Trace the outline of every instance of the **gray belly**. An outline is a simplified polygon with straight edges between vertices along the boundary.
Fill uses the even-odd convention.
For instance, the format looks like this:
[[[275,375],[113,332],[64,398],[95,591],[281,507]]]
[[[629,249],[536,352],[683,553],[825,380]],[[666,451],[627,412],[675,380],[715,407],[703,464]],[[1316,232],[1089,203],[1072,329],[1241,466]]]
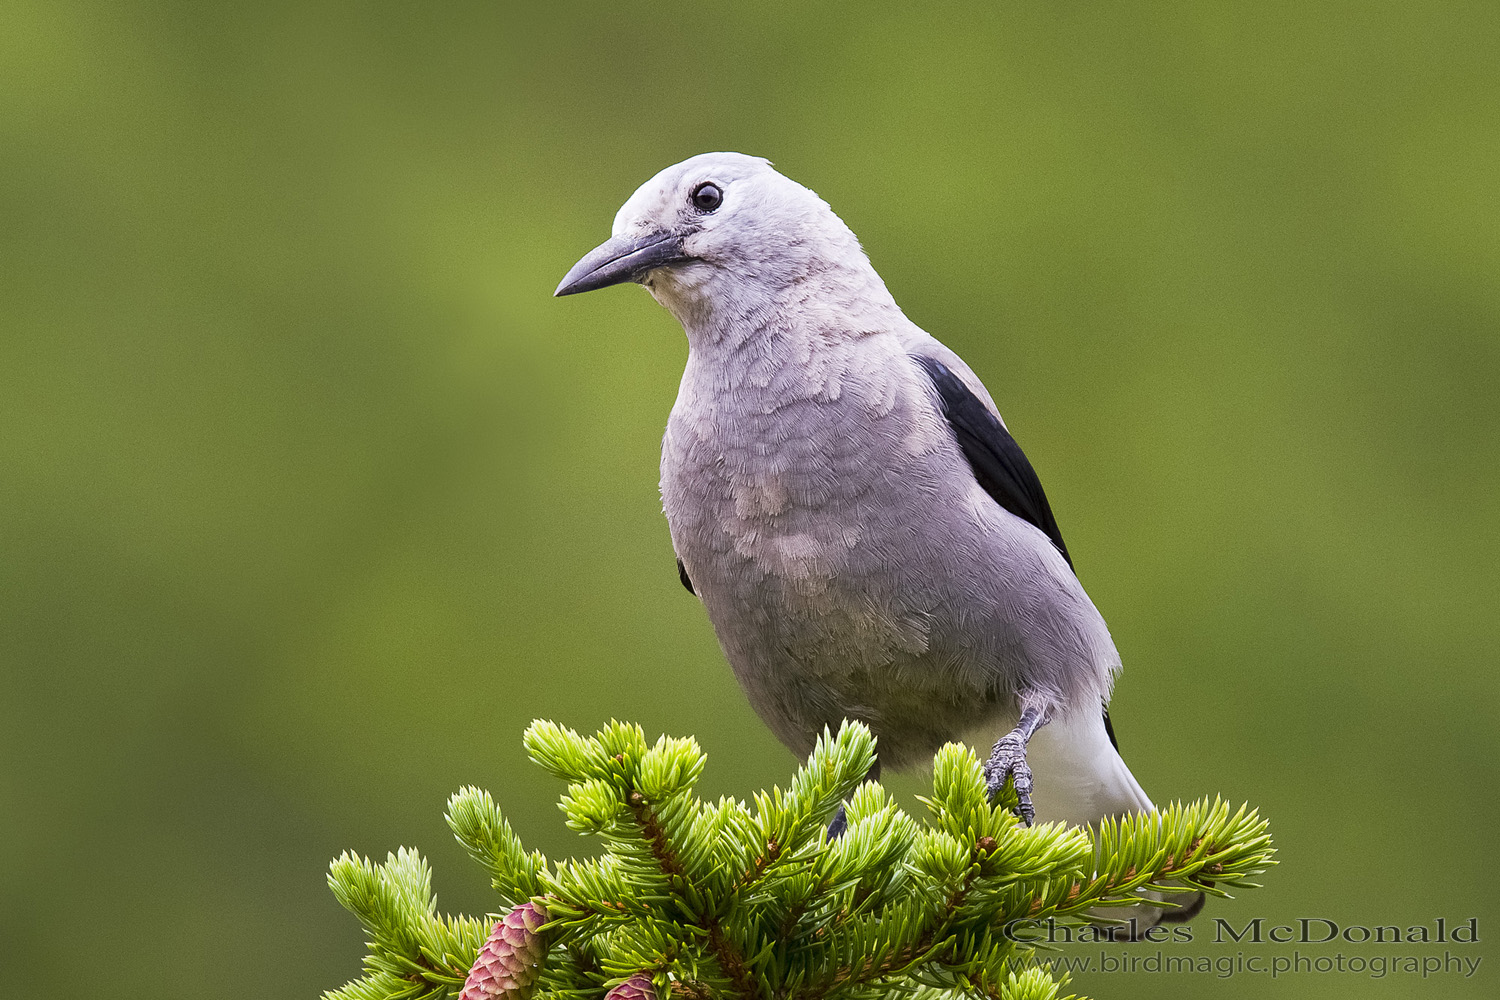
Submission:
[[[868,722],[880,741],[881,761],[892,766],[928,758],[943,743],[989,725],[1000,735],[1022,692],[1056,707],[1085,706],[1096,712],[1119,662],[1104,623],[1062,558],[1041,531],[1005,511],[979,487],[932,395],[931,386],[893,338],[885,347],[867,338],[856,354],[831,358],[810,382],[805,368],[788,369],[802,384],[741,385],[726,393],[709,369],[695,370],[692,357],[664,439],[661,486],[673,543],[707,611],[725,654],[753,706],[782,741],[799,754],[807,751],[822,730],[850,717]]]
[[[785,745],[805,754],[821,731],[851,717],[867,722],[878,736],[882,761],[892,767],[929,756],[939,745],[996,717],[1014,715],[1016,679],[1024,669],[1023,639],[1008,627],[992,592],[1007,572],[996,564],[996,545],[975,543],[993,528],[982,518],[992,504],[968,475],[951,476],[953,461],[963,462],[941,421],[910,413],[905,402],[875,414],[854,398],[847,407],[811,403],[779,408],[775,414],[738,414],[731,434],[720,424],[707,436],[674,415],[664,447],[662,491],[672,537],[734,671],[753,706]]]

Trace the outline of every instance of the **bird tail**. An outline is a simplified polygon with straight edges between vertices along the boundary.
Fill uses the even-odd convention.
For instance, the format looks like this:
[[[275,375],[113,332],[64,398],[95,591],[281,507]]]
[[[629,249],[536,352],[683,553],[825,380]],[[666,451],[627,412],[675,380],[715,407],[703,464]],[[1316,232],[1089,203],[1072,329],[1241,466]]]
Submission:
[[[1105,817],[1118,817],[1132,813],[1156,813],[1156,808],[1118,753],[1103,713],[1075,712],[1062,715],[1036,731],[1029,744],[1027,756],[1034,778],[1033,802],[1038,821],[1063,820],[1075,825],[1088,826]],[[1092,914],[1104,921],[1124,921],[1115,934],[1116,940],[1135,940],[1159,923],[1180,923],[1194,918],[1204,905],[1204,893],[1147,893],[1151,898],[1172,903],[1174,908],[1149,905],[1102,908]]]

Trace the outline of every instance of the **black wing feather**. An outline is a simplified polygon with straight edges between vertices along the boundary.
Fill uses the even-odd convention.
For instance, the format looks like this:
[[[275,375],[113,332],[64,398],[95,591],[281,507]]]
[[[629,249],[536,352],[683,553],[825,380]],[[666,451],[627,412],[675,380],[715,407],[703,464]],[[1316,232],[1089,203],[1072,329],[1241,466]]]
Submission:
[[[927,357],[913,356],[930,378],[938,391],[944,415],[953,429],[960,447],[981,486],[1001,507],[1043,531],[1072,568],[1072,561],[1038,477],[1019,445],[999,420],[956,374],[941,362]]]
[[[696,597],[696,592],[683,562],[681,558],[677,558],[676,563],[680,581],[688,592]]]
[[[999,420],[956,374],[938,360],[919,356],[912,356],[931,379],[938,392],[944,415],[953,429],[960,448],[970,465],[978,482],[1002,508],[1042,530],[1072,568],[1073,564],[1037,474],[1019,445]],[[1118,751],[1119,746],[1109,714],[1104,710],[1104,724],[1111,743]]]

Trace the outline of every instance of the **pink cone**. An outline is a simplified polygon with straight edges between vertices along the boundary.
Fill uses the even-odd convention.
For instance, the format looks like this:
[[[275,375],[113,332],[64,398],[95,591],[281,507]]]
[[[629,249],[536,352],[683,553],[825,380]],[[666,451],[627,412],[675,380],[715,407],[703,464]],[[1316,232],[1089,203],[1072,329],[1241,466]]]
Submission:
[[[619,984],[610,989],[604,1000],[657,1000],[657,994],[651,976],[643,972],[638,972]]]
[[[515,908],[494,925],[489,937],[479,951],[458,1000],[525,1000],[539,973],[546,951],[545,942],[537,931],[547,920],[546,912],[534,903],[526,903]]]

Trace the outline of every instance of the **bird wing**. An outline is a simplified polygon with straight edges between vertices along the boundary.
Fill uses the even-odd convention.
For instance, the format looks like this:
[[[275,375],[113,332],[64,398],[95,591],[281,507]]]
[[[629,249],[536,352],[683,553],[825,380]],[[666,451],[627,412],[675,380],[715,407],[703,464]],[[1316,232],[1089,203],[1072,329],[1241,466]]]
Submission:
[[[1037,474],[1021,448],[999,419],[946,364],[929,357],[913,355],[913,359],[928,375],[937,391],[943,413],[954,432],[961,450],[971,467],[978,482],[1001,507],[1044,532],[1072,568],[1072,561]]]
[[[937,391],[942,410],[979,484],[1002,508],[1038,528],[1045,534],[1072,568],[1073,563],[1036,472],[1019,445],[995,413],[980,400],[962,379],[941,361],[921,355],[912,355],[913,360],[927,373]],[[1118,750],[1118,743],[1107,708],[1103,712],[1103,727],[1111,745]]]

